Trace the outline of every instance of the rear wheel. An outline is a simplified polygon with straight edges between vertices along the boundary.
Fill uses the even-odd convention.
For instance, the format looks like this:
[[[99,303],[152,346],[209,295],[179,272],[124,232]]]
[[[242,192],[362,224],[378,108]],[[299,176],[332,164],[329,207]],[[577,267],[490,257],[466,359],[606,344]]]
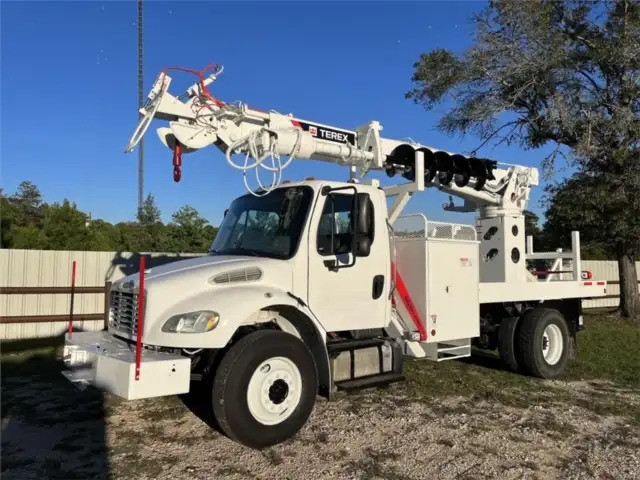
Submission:
[[[273,330],[264,330],[250,333],[232,346],[222,360],[216,373],[213,389],[213,408],[215,417],[223,431],[231,438],[253,448],[262,448],[282,442],[297,433],[307,420],[313,408],[318,387],[316,368],[311,352],[301,340],[290,334]]]
[[[518,366],[522,367],[525,372],[538,377],[550,379],[555,378],[563,373],[567,363],[569,351],[569,333],[566,321],[561,313],[555,309],[545,308],[536,308],[527,312],[522,319],[517,331],[517,340]]]

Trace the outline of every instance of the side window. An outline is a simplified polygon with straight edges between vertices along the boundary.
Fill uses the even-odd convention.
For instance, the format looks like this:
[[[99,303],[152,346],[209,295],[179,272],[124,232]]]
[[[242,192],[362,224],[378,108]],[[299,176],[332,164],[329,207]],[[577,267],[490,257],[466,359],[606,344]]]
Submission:
[[[327,195],[324,206],[318,229],[317,242],[317,249],[318,253],[324,256],[350,253],[352,245],[352,221],[351,217],[353,202],[353,194],[343,194],[334,193]],[[371,240],[373,240],[373,206],[370,202],[370,220],[369,218]]]

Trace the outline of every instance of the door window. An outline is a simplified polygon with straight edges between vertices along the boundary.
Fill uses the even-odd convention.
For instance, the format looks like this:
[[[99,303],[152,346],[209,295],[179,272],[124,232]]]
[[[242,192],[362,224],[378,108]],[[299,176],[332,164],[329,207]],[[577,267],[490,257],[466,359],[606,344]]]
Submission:
[[[324,207],[318,228],[317,243],[317,250],[319,254],[324,256],[350,253],[352,248],[352,229],[353,227],[351,215],[353,206],[353,194],[341,194],[335,193],[327,195]],[[370,202],[369,232],[371,237],[373,236],[373,207]]]

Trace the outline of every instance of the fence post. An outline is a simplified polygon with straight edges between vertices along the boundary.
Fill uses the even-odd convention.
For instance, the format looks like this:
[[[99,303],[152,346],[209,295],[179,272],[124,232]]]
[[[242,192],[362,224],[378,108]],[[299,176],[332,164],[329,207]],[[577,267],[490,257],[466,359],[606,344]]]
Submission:
[[[108,327],[109,318],[110,304],[110,293],[112,282],[106,280],[104,290],[104,325],[103,330],[107,331]]]
[[[72,263],[72,269],[71,290],[70,307],[69,322],[68,333],[70,338],[72,337],[73,329],[73,318],[74,300],[74,296],[76,276],[76,262],[75,259]]]

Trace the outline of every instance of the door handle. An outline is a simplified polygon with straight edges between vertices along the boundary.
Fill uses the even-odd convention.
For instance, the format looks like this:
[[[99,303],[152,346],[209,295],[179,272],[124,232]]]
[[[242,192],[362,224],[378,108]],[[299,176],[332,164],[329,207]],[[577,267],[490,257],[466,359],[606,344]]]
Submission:
[[[336,260],[324,260],[323,263],[330,271],[338,271],[337,264]]]
[[[384,289],[384,275],[377,275],[373,278],[372,297],[373,299],[377,299],[381,296]]]

